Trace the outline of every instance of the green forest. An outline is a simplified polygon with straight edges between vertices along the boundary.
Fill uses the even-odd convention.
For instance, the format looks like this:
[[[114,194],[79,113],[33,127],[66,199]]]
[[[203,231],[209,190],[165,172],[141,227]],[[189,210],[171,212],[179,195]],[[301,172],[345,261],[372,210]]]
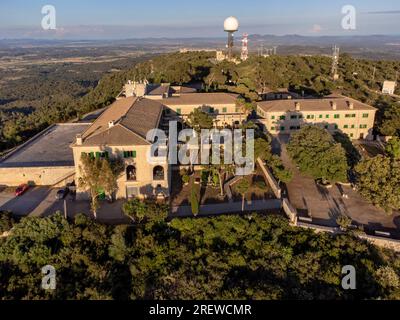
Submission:
[[[67,221],[59,213],[45,218],[24,218],[17,223],[11,220],[9,215],[3,214],[0,223],[1,231],[12,230],[8,237],[0,237],[0,299],[116,299],[120,300],[141,299],[339,299],[347,300],[362,299],[400,299],[400,259],[392,252],[375,247],[355,237],[351,232],[335,236],[325,233],[316,233],[310,230],[290,226],[282,216],[253,214],[243,216],[231,215],[208,218],[193,218],[168,220],[161,214],[138,220],[132,226],[107,226],[99,224],[83,215],[76,215],[73,220]],[[56,269],[56,290],[44,290],[41,286],[42,277],[41,268],[48,264]],[[356,290],[343,290],[341,284],[343,277],[342,268],[347,265],[355,266],[356,273]]]
[[[126,70],[105,74],[100,80],[91,77],[86,81],[70,79],[68,73],[61,70],[57,77],[50,72],[46,76],[47,81],[39,82],[23,81],[17,87],[15,82],[0,89],[0,151],[14,146],[30,137],[35,133],[53,123],[71,120],[111,103],[121,90],[127,79],[147,79],[153,83],[168,82],[174,84],[181,84],[197,82],[203,83],[205,91],[227,91],[241,94],[249,102],[257,101],[259,92],[281,88],[286,88],[301,94],[320,96],[331,93],[338,92],[370,104],[379,109],[376,126],[377,133],[388,135],[400,135],[400,106],[392,97],[379,94],[384,79],[394,79],[396,72],[400,71],[400,61],[375,61],[355,59],[346,54],[341,55],[339,70],[340,76],[339,81],[333,82],[330,76],[331,66],[331,58],[323,56],[279,56],[263,57],[253,56],[247,61],[237,65],[229,62],[215,63],[213,54],[206,52],[190,52],[165,54],[155,57],[142,58]],[[30,112],[12,112],[4,106],[10,106]],[[396,94],[400,94],[398,87]]]

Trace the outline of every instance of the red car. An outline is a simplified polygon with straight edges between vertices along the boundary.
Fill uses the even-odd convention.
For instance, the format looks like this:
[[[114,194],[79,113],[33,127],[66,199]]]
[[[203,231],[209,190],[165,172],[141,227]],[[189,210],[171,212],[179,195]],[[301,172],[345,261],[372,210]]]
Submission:
[[[29,185],[25,184],[21,184],[23,185],[18,186],[16,190],[15,191],[15,196],[20,196],[24,193],[29,189]]]

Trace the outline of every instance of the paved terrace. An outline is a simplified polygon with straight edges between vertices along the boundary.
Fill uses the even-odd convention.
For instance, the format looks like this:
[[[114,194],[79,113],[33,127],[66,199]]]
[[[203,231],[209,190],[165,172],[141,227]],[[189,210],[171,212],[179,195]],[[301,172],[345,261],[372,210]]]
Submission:
[[[0,161],[0,168],[33,167],[71,166],[74,166],[73,154],[70,145],[75,139],[76,135],[83,132],[91,124],[85,123],[67,123],[65,124],[57,124],[48,128],[10,153],[1,160]]]

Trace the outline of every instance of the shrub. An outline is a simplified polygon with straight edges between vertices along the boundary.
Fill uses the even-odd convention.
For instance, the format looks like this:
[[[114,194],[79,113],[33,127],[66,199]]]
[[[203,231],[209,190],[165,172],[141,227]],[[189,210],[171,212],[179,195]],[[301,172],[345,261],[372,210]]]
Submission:
[[[189,175],[185,174],[182,176],[182,182],[185,184],[189,183],[190,179]]]
[[[13,216],[11,212],[7,211],[0,211],[0,234],[10,230],[13,226],[15,222],[13,218]]]

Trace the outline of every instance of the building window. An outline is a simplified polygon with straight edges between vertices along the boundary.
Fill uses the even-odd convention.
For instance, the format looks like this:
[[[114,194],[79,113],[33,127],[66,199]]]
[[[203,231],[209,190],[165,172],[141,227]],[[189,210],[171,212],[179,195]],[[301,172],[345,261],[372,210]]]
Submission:
[[[370,114],[366,113],[362,115],[363,118],[367,118],[370,116],[368,115]]]
[[[319,118],[322,119],[323,117],[323,115],[319,115]]]
[[[179,115],[181,115],[181,108],[177,108],[176,113]]]
[[[285,126],[281,126],[280,129],[280,131],[285,131]]]
[[[285,120],[286,118],[284,115],[279,117],[281,121],[282,120]]]
[[[338,128],[338,125],[335,124],[334,127],[337,131]]]
[[[327,129],[329,128],[329,125],[324,125],[324,128]]]
[[[156,166],[155,168],[154,166],[153,173],[153,180],[160,181],[160,180],[164,180],[164,168],[160,166]]]
[[[223,113],[227,113],[227,108],[225,107],[223,107],[222,110]]]
[[[354,129],[355,127],[354,123],[352,126],[351,124],[351,128]]]
[[[271,119],[274,120],[275,118],[275,116],[271,116]]]
[[[307,115],[307,119],[314,119],[314,115]]]
[[[324,117],[328,119],[330,116],[328,114]]]
[[[275,131],[275,127],[271,127],[271,131]]]
[[[128,181],[136,181],[137,177],[136,179],[136,167],[132,165],[128,165],[130,166],[127,166],[126,171],[126,176]]]
[[[235,113],[240,113],[240,107],[235,107]],[[263,112],[262,114],[264,116],[265,116]]]
[[[360,124],[360,129],[366,129],[367,127],[367,125],[363,124],[361,126]]]
[[[124,158],[136,158],[136,151],[124,151],[123,154]]]
[[[339,119],[340,117],[340,115],[339,114],[335,114],[334,117],[335,119]]]
[[[292,126],[291,125],[290,130],[299,130],[300,128],[300,126]]]
[[[350,134],[351,139],[354,135],[353,133],[350,133]]]
[[[214,113],[214,111],[215,111],[213,107],[209,107],[209,113]]]
[[[344,125],[344,129],[348,129],[348,125]]]
[[[355,118],[356,116],[356,114],[346,114],[345,117],[348,118]]]
[[[95,155],[96,159],[101,159],[108,158],[108,152],[96,152]],[[91,152],[91,156],[92,158],[92,154]]]
[[[298,118],[301,119],[303,118],[303,115],[299,114],[301,115],[298,115]]]
[[[297,115],[291,115],[290,118],[293,119],[297,119]]]

